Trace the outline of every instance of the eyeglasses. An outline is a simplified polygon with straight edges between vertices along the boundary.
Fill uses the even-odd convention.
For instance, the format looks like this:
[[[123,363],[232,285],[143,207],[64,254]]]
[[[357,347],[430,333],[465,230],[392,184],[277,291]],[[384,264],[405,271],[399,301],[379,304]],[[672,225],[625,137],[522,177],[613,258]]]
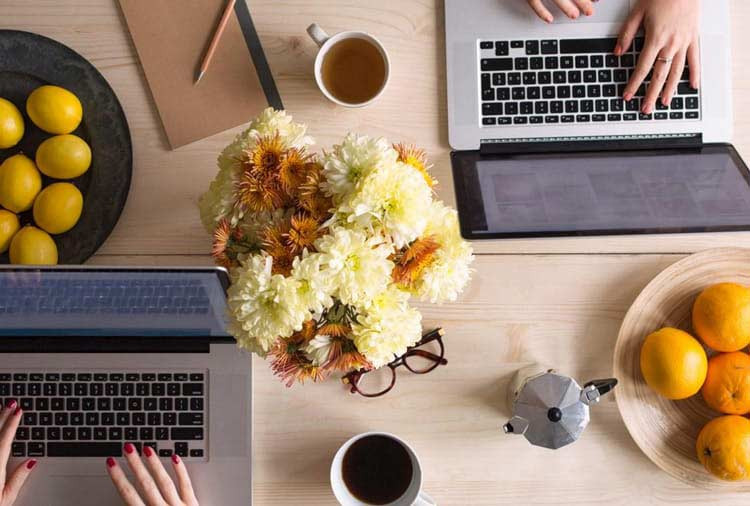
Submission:
[[[414,374],[426,374],[432,371],[440,365],[447,365],[448,361],[444,357],[444,344],[442,340],[444,333],[443,328],[438,328],[423,335],[422,339],[407,349],[406,353],[378,370],[369,370],[363,369],[349,372],[342,378],[342,382],[349,385],[351,394],[357,393],[365,397],[378,397],[387,393],[394,387],[396,380],[396,369],[402,365]],[[440,350],[437,354],[425,349],[418,349],[429,345]]]

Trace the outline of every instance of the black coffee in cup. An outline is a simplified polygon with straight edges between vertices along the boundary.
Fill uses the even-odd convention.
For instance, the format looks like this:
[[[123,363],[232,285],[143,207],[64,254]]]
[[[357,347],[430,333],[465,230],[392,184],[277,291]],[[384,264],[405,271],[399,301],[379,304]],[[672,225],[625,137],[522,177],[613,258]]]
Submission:
[[[350,493],[360,501],[375,505],[381,505],[390,503],[402,497],[408,489],[412,481],[414,471],[411,457],[407,449],[400,443],[392,438],[381,435],[374,435],[364,437],[354,442],[345,453],[342,464],[342,476],[345,484]]]

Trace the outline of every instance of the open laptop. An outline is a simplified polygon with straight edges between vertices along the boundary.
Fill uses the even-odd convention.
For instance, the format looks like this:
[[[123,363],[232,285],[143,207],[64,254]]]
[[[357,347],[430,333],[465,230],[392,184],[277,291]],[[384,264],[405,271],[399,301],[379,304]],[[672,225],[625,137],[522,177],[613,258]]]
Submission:
[[[642,33],[621,57],[612,54],[617,35],[635,0],[609,0],[596,3],[594,16],[571,20],[552,6],[556,21],[550,25],[539,20],[524,0],[445,0],[449,130],[455,184],[462,231],[467,238],[490,238],[728,230],[750,230],[750,191],[747,169],[731,145],[730,22],[728,1],[704,2],[701,30],[702,77],[700,90],[691,89],[686,68],[670,106],[658,105],[652,115],[639,113],[645,87],[627,104],[621,98],[644,43]]]
[[[0,269],[0,399],[4,404],[15,398],[25,412],[12,449],[11,467],[31,456],[41,461],[19,499],[18,505],[84,506],[121,503],[106,473],[105,457],[120,457],[125,442],[152,446],[162,458],[178,453],[187,464],[200,504],[251,505],[251,360],[225,331],[227,272],[217,268],[141,268],[77,267],[29,268],[5,267]]]

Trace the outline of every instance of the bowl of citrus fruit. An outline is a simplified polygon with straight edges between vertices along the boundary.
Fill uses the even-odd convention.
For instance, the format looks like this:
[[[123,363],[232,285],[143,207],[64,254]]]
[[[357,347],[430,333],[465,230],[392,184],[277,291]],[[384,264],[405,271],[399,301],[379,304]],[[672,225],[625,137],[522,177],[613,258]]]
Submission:
[[[715,490],[750,491],[750,353],[750,249],[720,248],[694,254],[672,265],[651,281],[636,299],[626,315],[619,333],[614,355],[614,374],[620,381],[616,398],[619,410],[632,437],[644,453],[664,471],[689,484]]]
[[[116,224],[128,195],[132,166],[132,152],[128,127],[116,96],[99,72],[88,62],[66,46],[35,34],[0,29],[0,263],[27,265],[81,264],[99,248]]]

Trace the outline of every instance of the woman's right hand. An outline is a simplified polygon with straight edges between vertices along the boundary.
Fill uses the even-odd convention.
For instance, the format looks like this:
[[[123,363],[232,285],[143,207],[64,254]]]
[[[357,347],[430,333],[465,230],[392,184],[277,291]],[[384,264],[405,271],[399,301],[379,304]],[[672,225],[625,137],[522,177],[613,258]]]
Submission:
[[[130,443],[126,443],[124,447],[125,458],[136,480],[138,490],[132,485],[115,459],[111,457],[106,459],[107,468],[110,476],[118,492],[127,506],[199,506],[186,468],[183,461],[176,455],[171,456],[172,466],[176,476],[177,486],[172,480],[153,449],[147,446],[143,450],[144,456],[142,460],[134,446]]]
[[[34,458],[21,462],[8,477],[7,466],[11,452],[12,444],[23,413],[16,401],[12,401],[0,411],[0,487],[0,506],[12,506],[25,482],[37,462]]]
[[[554,2],[561,11],[568,17],[572,19],[576,19],[582,14],[590,16],[594,13],[593,2],[599,0],[554,0]],[[528,3],[535,12],[539,18],[550,24],[554,19],[552,14],[543,3],[542,0],[527,0]]]

